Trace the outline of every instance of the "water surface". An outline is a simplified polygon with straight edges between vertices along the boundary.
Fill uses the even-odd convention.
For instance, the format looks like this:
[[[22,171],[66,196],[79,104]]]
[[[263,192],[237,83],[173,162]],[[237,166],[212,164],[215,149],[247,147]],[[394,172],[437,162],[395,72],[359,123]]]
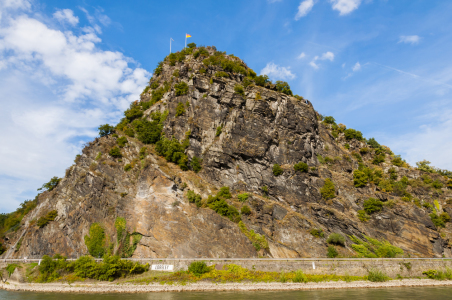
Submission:
[[[452,299],[452,287],[414,287],[416,288],[403,287],[404,288],[368,289],[363,289],[300,291],[249,292],[166,292],[134,294],[84,294],[17,292],[13,292],[0,290],[0,300],[7,300],[81,300],[146,300],[150,299],[155,300],[205,300],[209,299],[220,300],[300,300],[306,299],[313,300],[361,300],[366,299],[373,300],[379,299],[426,300],[433,299],[437,300],[446,299]]]

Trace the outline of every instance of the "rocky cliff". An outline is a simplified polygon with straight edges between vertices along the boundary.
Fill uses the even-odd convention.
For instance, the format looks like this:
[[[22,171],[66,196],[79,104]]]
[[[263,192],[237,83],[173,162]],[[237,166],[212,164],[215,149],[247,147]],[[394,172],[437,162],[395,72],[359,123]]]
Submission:
[[[345,242],[329,240],[341,256],[381,256],[377,245],[386,245],[400,255],[415,257],[451,257],[450,238],[452,233],[447,212],[452,212],[450,179],[437,172],[410,167],[387,148],[372,140],[364,140],[359,132],[347,128],[330,117],[324,118],[315,111],[311,103],[299,96],[293,96],[288,85],[282,82],[272,83],[264,76],[258,76],[239,58],[216,51],[215,47],[189,49],[169,56],[159,65],[139,101],[132,103],[120,124],[87,145],[56,186],[38,195],[36,207],[24,217],[19,225],[5,234],[7,250],[1,257],[37,257],[59,253],[69,257],[76,257],[90,253],[94,256],[109,252],[128,257],[178,258],[187,257],[327,257],[327,239],[333,232],[345,237]]]

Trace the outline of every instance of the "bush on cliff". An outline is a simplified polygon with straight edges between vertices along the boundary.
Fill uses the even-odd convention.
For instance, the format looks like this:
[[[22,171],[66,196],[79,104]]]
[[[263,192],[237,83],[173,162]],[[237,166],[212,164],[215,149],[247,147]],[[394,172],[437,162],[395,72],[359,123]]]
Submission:
[[[273,167],[273,174],[274,176],[278,176],[282,175],[284,171],[280,166],[279,164],[274,164]]]
[[[308,172],[308,166],[307,164],[303,162],[300,162],[294,165],[294,169],[295,171],[304,172]]]
[[[374,258],[392,258],[403,255],[403,250],[395,246],[391,245],[388,241],[384,240],[380,241],[376,239],[371,238],[365,235],[364,236],[366,242],[353,235],[348,237],[355,243],[350,246],[357,252],[357,257]]]
[[[155,149],[158,154],[165,157],[166,160],[174,163],[178,164],[181,169],[185,171],[188,170],[188,157],[184,154],[187,144],[181,144],[178,140],[174,138],[170,140],[165,137],[164,136],[161,140],[156,143]]]
[[[197,207],[201,207],[202,205],[202,200],[201,196],[197,194],[193,191],[189,190],[187,193],[187,197],[190,203],[195,203]]]
[[[44,190],[51,191],[58,186],[59,182],[63,179],[61,178],[56,177],[58,176],[53,176],[50,181],[42,185],[42,187],[37,190]]]
[[[336,258],[339,254],[335,247],[331,245],[329,245],[328,248],[327,257],[330,258]]]
[[[175,85],[175,92],[176,96],[180,96],[188,94],[189,89],[188,84],[182,81],[181,82]]]
[[[105,254],[106,240],[104,228],[98,223],[92,223],[89,230],[89,236],[85,234],[84,240],[86,245],[88,249],[88,252],[94,257],[100,258],[101,257]]]
[[[325,181],[324,185],[320,190],[320,192],[322,196],[325,200],[328,200],[336,197],[334,183],[330,180],[332,179],[326,178]]]
[[[364,209],[367,214],[372,214],[372,213],[381,211],[383,205],[382,201],[379,200],[374,198],[370,198],[364,201]]]
[[[109,151],[109,155],[115,158],[121,158],[122,156],[122,154],[119,148],[115,146],[116,147],[114,147]]]
[[[182,102],[180,102],[177,104],[175,117],[177,117],[185,114],[185,107]]]
[[[202,160],[195,156],[194,156],[191,161],[190,164],[192,168],[192,170],[196,173],[197,173],[202,169],[201,162],[202,164]]]
[[[346,129],[344,132],[345,138],[348,140],[355,139],[359,141],[362,141],[363,139],[362,133],[359,131],[352,129]]]
[[[287,95],[293,95],[293,94],[288,83],[284,81],[276,81],[276,90],[283,93]]]
[[[251,214],[251,212],[250,208],[246,205],[244,205],[241,209],[241,213],[245,215],[247,215]]]
[[[344,246],[345,246],[345,237],[342,235],[338,233],[334,233],[330,234],[327,240],[327,243],[335,245]]]
[[[40,228],[42,228],[48,224],[49,222],[54,221],[58,214],[57,210],[53,210],[49,212],[44,216],[42,216],[38,219],[37,224]]]

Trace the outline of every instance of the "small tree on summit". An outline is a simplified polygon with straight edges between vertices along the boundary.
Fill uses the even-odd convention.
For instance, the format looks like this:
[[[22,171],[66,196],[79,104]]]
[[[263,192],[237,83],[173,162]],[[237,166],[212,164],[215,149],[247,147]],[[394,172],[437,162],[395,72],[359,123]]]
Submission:
[[[61,178],[59,178],[56,176],[54,176],[50,181],[42,185],[42,187],[38,189],[38,191],[41,190],[45,189],[46,190],[51,191],[58,185],[61,180]]]
[[[101,137],[114,133],[114,127],[108,124],[105,124],[98,127],[100,137]]]

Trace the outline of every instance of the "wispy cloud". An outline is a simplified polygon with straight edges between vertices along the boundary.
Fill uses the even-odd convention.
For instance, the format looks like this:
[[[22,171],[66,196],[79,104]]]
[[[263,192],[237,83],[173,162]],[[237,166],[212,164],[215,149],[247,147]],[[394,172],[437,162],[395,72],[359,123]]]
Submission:
[[[357,71],[361,70],[361,65],[358,61],[353,67],[353,69],[352,67],[353,72],[357,72]]]
[[[412,35],[410,36],[400,36],[398,44],[399,43],[405,43],[415,45],[413,44],[418,44],[420,40],[420,37],[417,35]]]
[[[267,75],[272,78],[285,80],[289,79],[293,79],[297,76],[291,72],[290,67],[282,67],[277,65],[273,63],[267,63],[267,65],[261,70],[260,75]]]
[[[70,9],[63,9],[61,10],[57,10],[53,15],[53,17],[62,23],[68,23],[74,26],[79,23],[79,18],[76,16],[74,16],[73,11]]]
[[[306,57],[306,54],[303,52],[296,58],[301,59],[302,59]]]
[[[350,13],[355,10],[360,6],[361,2],[361,0],[330,0],[333,9],[339,11],[340,16],[341,15],[345,15]]]
[[[303,17],[307,15],[311,10],[315,3],[315,1],[313,0],[303,0],[298,7],[298,9],[297,13],[295,17],[295,20],[298,20]]]
[[[319,69],[319,65],[317,62],[317,61],[322,60],[324,61],[325,60],[333,61],[335,57],[334,53],[329,51],[324,53],[320,56],[315,56],[313,60],[308,64],[315,69]]]

